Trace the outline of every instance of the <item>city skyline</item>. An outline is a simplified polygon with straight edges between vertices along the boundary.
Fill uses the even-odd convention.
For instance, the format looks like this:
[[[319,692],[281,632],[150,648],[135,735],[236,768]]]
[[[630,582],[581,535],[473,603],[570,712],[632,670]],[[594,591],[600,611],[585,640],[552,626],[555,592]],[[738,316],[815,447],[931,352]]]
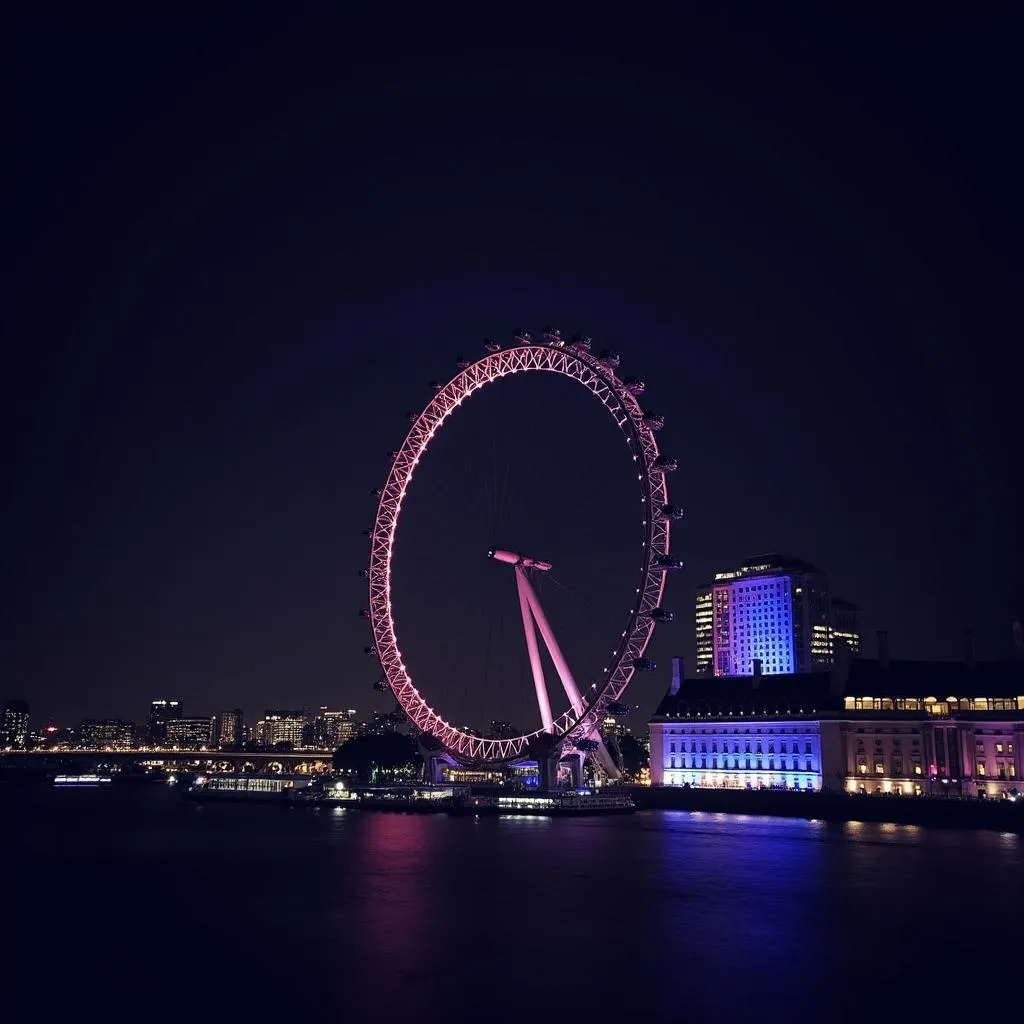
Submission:
[[[1009,140],[1012,53],[977,22],[817,14],[796,29],[773,18],[693,17],[662,37],[568,24],[582,58],[568,61],[550,26],[538,31],[526,16],[442,66],[391,25],[353,27],[340,12],[319,28],[255,16],[242,33],[232,17],[209,12],[202,20],[24,28],[18,49],[11,336],[19,340],[2,391],[14,475],[5,507],[4,691],[59,719],[124,716],[159,693],[179,693],[192,708],[321,704],[385,709],[358,615],[373,499],[414,411],[484,340],[551,323],[617,350],[667,420],[659,441],[680,462],[670,493],[687,514],[675,534],[684,566],[667,591],[676,618],[651,646],[661,674],[674,653],[696,664],[689,610],[694,587],[751,550],[792,550],[827,570],[835,591],[865,609],[864,636],[888,629],[895,657],[950,658],[973,628],[980,659],[1008,655],[1020,602],[1020,530],[1012,494],[1018,435],[1012,416],[1019,379],[1002,354],[1019,333],[1014,216],[1018,160]],[[474,709],[467,679],[516,722],[521,651],[489,646],[482,611],[512,621],[515,598],[484,558],[493,543],[550,557],[568,594],[541,595],[572,664],[587,678],[619,630],[632,550],[622,454],[571,392],[518,380],[462,413],[410,492],[409,534],[400,539],[410,661],[440,707]],[[629,700],[653,706],[659,679],[633,685]],[[384,52],[338,43],[386,31]],[[49,70],[57,61],[75,89],[53,89]]]

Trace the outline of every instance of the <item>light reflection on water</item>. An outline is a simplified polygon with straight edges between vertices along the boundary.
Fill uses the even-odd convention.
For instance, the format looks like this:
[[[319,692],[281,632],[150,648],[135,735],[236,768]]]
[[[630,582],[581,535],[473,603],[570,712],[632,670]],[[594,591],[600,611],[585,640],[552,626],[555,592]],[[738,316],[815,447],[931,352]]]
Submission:
[[[567,1009],[580,1018],[613,1013],[646,1022],[750,1013],[765,1020],[842,1020],[852,1002],[937,1011],[945,1003],[934,965],[970,962],[978,953],[977,936],[1015,935],[1021,908],[1023,868],[1020,836],[853,822],[838,824],[746,816],[655,811],[608,819],[468,818],[188,804],[152,794],[52,793],[5,807],[6,858],[19,885],[8,889],[4,917],[18,936],[14,962],[27,993],[49,985],[52,921],[88,921],[88,939],[65,964],[64,985],[109,989],[111,998],[150,1000],[167,985],[166,962],[155,950],[173,949],[204,966],[188,983],[205,987],[208,1011],[261,1020],[284,1013],[350,1021],[390,1019],[469,1020],[540,1020]],[[1009,1002],[1013,942],[986,942],[986,1005],[990,1012]],[[221,935],[214,956],[206,938]]]

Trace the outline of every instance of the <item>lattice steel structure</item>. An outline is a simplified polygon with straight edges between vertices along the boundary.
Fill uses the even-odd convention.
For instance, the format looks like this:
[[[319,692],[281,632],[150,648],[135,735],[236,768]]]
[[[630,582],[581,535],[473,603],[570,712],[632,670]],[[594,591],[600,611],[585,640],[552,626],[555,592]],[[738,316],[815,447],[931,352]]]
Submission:
[[[658,620],[672,618],[660,608],[667,572],[682,565],[669,554],[670,523],[682,513],[668,502],[666,474],[675,468],[675,462],[660,455],[655,436],[663,421],[659,414],[643,411],[636,398],[645,390],[642,382],[617,376],[618,357],[611,353],[590,354],[588,338],[566,342],[551,328],[544,333],[546,344],[535,343],[523,331],[508,349],[490,342],[486,356],[474,362],[460,361],[460,373],[438,389],[426,408],[411,420],[411,429],[393,459],[387,482],[381,490],[371,541],[369,567],[361,573],[369,579],[369,614],[375,645],[366,652],[378,656],[388,688],[413,723],[425,733],[432,734],[449,752],[465,762],[508,762],[527,755],[532,744],[549,732],[565,747],[586,741],[626,689],[634,672],[648,664],[643,655]],[[494,739],[467,734],[441,717],[412,680],[398,644],[391,602],[392,557],[403,501],[418,464],[440,428],[462,403],[482,388],[508,375],[548,371],[581,383],[605,406],[621,431],[635,463],[642,504],[644,534],[637,586],[629,618],[600,681],[584,695],[583,708],[571,706],[546,727],[514,738]]]

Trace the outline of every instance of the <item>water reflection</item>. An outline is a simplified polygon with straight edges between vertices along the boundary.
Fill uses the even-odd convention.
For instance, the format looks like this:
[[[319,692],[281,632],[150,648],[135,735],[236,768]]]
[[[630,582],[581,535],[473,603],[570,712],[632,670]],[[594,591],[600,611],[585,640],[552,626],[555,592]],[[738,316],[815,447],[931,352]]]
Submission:
[[[652,908],[657,923],[651,930],[658,938],[661,955],[673,963],[680,984],[694,997],[696,1005],[711,1007],[722,999],[723,973],[727,973],[729,1001],[734,1006],[774,1006],[769,1018],[798,1018],[814,1003],[819,980],[830,967],[827,946],[807,940],[827,923],[819,902],[824,861],[828,854],[820,826],[801,821],[747,817],[742,822],[725,816],[692,816],[681,813],[661,817],[656,834],[659,844],[655,878],[659,896]],[[664,997],[661,1009],[668,1014],[672,996]]]
[[[4,809],[6,869],[19,884],[7,888],[0,917],[19,938],[10,967],[33,998],[52,981],[53,921],[88,921],[89,939],[60,964],[67,988],[99,991],[126,1005],[149,1005],[167,986],[166,959],[129,924],[160,908],[159,949],[182,951],[202,969],[204,1008],[226,1018],[362,1021],[529,1022],[556,1016],[657,1022],[737,1016],[796,1024],[849,1019],[849,1007],[875,1007],[887,1017],[912,1007],[916,1016],[946,1014],[946,988],[936,983],[940,971],[962,970],[984,957],[986,1015],[1011,1012],[1024,861],[1020,837],[851,822],[842,824],[704,814],[642,812],[630,818],[579,820],[467,818],[362,813],[277,812],[271,808],[213,804],[200,815],[181,802],[141,795],[97,801],[80,792],[72,802],[43,799]],[[225,937],[211,950],[204,945],[213,921]]]

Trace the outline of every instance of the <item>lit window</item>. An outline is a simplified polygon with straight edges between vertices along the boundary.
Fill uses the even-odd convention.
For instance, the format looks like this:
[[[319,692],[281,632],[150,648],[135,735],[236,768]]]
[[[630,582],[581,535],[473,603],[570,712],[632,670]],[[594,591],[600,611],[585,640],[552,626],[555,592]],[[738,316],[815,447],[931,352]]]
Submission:
[[[984,762],[978,762],[976,768],[976,774],[980,777],[984,777],[986,773],[986,767]]]

